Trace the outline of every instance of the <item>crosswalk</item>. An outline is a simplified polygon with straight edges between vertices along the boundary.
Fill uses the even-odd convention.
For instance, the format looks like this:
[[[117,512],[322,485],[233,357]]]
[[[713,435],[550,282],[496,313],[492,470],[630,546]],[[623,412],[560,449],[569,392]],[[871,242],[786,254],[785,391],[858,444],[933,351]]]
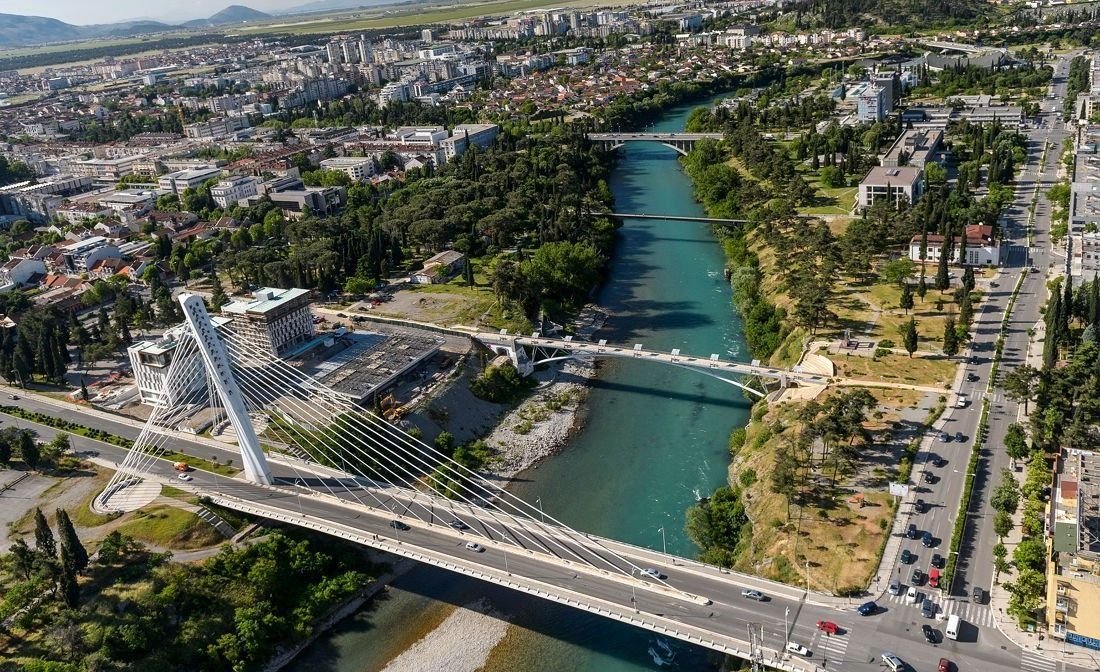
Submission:
[[[987,606],[971,603],[973,602],[955,602],[945,607],[944,620],[952,614],[958,614],[961,620],[971,625],[978,627],[994,627],[994,618],[992,609]]]
[[[817,631],[808,646],[812,653],[815,660],[824,660],[838,663],[843,661],[850,639],[850,632],[843,635],[829,635],[821,631]]]
[[[1055,672],[1058,668],[1058,661],[1040,655],[1032,651],[1024,650],[1021,656],[1021,661],[1020,668],[1021,672]]]
[[[936,606],[935,617],[937,621],[946,621],[951,614],[958,614],[961,620],[976,627],[994,627],[994,619],[992,611],[988,606],[963,601],[955,602],[942,600],[942,596],[938,590],[918,589],[922,596],[922,600],[914,604],[909,602],[905,592],[907,586],[900,595],[885,594],[880,601],[887,608],[905,608],[912,609],[919,613],[924,600],[931,600]]]

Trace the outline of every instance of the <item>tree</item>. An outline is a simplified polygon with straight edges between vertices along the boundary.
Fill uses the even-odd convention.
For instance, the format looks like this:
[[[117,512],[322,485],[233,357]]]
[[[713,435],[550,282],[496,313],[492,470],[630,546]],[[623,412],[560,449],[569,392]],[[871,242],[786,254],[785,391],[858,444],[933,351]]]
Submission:
[[[994,532],[999,538],[1003,538],[1009,535],[1013,527],[1012,515],[1004,511],[995,511],[993,522],[993,528]]]
[[[60,576],[60,590],[62,598],[66,606],[70,609],[76,609],[79,605],[79,587],[74,568],[66,564],[61,567]]]
[[[1018,485],[1012,472],[1003,468],[1000,481],[990,496],[990,504],[995,510],[1002,511],[1011,514],[1015,512],[1019,504],[1020,494]]]
[[[213,312],[218,312],[229,300],[225,292],[219,277],[216,272],[213,275],[213,284],[210,301],[211,308]]]
[[[0,465],[8,465],[12,457],[12,447],[7,435],[0,435]]]
[[[86,402],[89,398],[89,393],[85,381],[82,376],[81,383],[81,388],[80,392],[82,400]]]
[[[73,568],[76,573],[81,573],[88,567],[89,556],[76,533],[75,529],[66,511],[59,508],[56,512],[56,517],[63,556],[71,560]]]
[[[45,517],[40,508],[36,508],[34,513],[35,523],[35,550],[39,555],[51,560],[56,558],[57,554],[57,549],[55,539],[52,531]]]
[[[905,349],[911,358],[917,349],[919,336],[917,330],[917,324],[915,319],[911,318],[901,327],[901,333]]]
[[[908,282],[903,282],[899,305],[903,308],[906,314],[914,307],[914,301],[911,286]]]
[[[949,357],[955,356],[959,351],[959,346],[955,320],[953,316],[948,316],[945,321],[943,340],[943,352]]]
[[[950,277],[948,267],[948,257],[950,253],[950,234],[941,246],[940,253],[937,265],[937,270],[934,282],[934,288],[943,293],[950,287]]]
[[[445,455],[449,455],[453,452],[455,440],[453,435],[450,432],[444,431],[437,435],[433,443],[433,444],[436,449]]]
[[[36,469],[40,462],[41,455],[39,447],[32,434],[28,431],[23,430],[20,434],[20,451],[23,462],[31,469]]]
[[[1007,397],[1015,402],[1024,404],[1024,413],[1027,414],[1029,401],[1034,393],[1041,375],[1039,371],[1027,364],[1023,364],[1010,371],[1002,380],[1001,385]]]
[[[1021,460],[1027,457],[1030,453],[1030,448],[1028,445],[1025,431],[1022,425],[1018,423],[1013,423],[1007,428],[1004,443],[1005,449],[1008,455],[1014,460]]]
[[[1032,569],[1036,571],[1043,571],[1046,565],[1046,550],[1044,541],[1040,539],[1031,538],[1033,539],[1022,539],[1013,552],[1013,563],[1020,569]]]
[[[347,279],[344,285],[344,292],[350,295],[357,296],[368,293],[374,287],[369,279],[361,276],[354,276]]]
[[[882,278],[887,282],[891,284],[898,284],[907,283],[909,277],[911,277],[915,268],[915,263],[906,257],[904,257],[887,262],[882,268],[881,273]]]

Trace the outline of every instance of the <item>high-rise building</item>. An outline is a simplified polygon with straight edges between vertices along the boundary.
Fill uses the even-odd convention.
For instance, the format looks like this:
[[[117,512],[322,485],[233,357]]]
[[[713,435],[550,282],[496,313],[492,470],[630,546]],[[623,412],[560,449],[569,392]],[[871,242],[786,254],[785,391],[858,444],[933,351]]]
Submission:
[[[222,307],[221,314],[231,319],[230,327],[243,343],[250,345],[257,351],[262,351],[281,357],[291,352],[295,347],[312,339],[314,335],[313,323],[310,312],[311,294],[309,290],[300,288],[282,289],[265,287],[256,290],[251,300],[234,301]]]
[[[430,45],[433,41],[433,35],[431,29],[426,28],[421,31],[421,41]]]

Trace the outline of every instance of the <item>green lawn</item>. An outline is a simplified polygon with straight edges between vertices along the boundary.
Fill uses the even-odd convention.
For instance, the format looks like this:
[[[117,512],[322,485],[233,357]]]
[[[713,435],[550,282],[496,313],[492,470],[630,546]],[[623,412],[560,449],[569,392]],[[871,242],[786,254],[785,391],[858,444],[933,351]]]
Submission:
[[[168,506],[154,506],[133,512],[132,519],[119,527],[118,531],[142,541],[162,547],[179,550],[200,548],[219,543],[223,539],[212,526],[190,512]]]

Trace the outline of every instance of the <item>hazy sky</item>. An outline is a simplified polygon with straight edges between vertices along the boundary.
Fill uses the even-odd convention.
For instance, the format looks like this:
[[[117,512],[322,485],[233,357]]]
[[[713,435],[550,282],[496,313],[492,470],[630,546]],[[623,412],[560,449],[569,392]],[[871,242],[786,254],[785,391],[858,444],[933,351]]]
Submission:
[[[207,17],[233,4],[238,4],[262,11],[276,10],[306,4],[309,0],[105,0],[97,1],[89,0],[0,0],[0,13],[45,16],[76,24],[106,23],[137,18],[148,18],[167,21],[179,21]]]

